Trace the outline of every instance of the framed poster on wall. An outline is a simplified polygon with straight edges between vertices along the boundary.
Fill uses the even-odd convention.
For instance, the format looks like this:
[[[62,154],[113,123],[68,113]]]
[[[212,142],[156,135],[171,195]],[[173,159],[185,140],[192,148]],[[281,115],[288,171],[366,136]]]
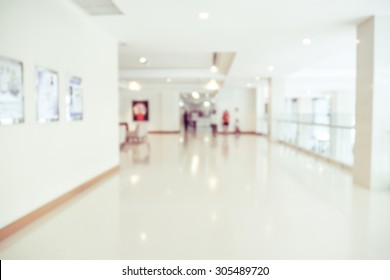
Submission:
[[[5,125],[9,124],[22,123],[24,120],[24,107],[23,84],[23,64],[18,61],[6,58],[0,56],[0,125]]]
[[[149,114],[148,101],[144,101],[132,101],[132,107],[133,117],[133,121],[138,122],[149,121]]]
[[[59,119],[59,97],[58,76],[57,72],[44,68],[36,68],[36,78],[37,100],[37,119],[39,123],[44,123],[58,121]]]
[[[83,100],[82,83],[82,79],[78,77],[73,76],[69,76],[67,80],[67,94],[66,98],[67,110],[67,120],[69,121],[82,120],[83,118]]]

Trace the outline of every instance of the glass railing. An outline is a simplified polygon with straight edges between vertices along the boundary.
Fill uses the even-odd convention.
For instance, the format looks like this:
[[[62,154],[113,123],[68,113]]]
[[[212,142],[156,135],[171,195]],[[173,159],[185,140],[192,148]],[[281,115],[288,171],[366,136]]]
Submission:
[[[355,130],[354,115],[325,115],[321,116],[305,115],[284,115],[279,121],[279,140],[283,141],[320,155],[350,166],[353,165],[355,134]]]

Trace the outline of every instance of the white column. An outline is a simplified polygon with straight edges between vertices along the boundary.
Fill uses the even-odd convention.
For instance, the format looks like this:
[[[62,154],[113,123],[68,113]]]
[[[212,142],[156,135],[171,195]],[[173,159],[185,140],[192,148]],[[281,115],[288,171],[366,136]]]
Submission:
[[[374,189],[383,189],[390,188],[390,38],[389,34],[390,28],[390,17],[380,16],[371,17],[371,18],[359,25],[357,35],[360,42],[357,46],[357,85],[356,108],[356,132],[355,155],[354,170],[353,174],[355,183]]]

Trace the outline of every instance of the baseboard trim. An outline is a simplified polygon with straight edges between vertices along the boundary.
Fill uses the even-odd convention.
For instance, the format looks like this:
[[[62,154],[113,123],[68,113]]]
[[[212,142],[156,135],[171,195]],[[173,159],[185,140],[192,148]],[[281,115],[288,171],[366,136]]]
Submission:
[[[30,213],[8,225],[1,229],[0,230],[0,242],[9,237],[18,231],[35,221],[66,202],[70,200],[82,192],[99,182],[107,178],[115,173],[119,171],[120,168],[118,164],[117,166],[113,167],[79,186],[61,196],[54,200],[44,205]]]
[[[149,134],[179,134],[180,132],[179,130],[175,131],[177,130],[173,131],[148,131]]]
[[[218,134],[223,135],[259,135],[259,134],[253,131],[242,131],[238,133],[232,131],[224,132],[220,131],[219,133],[218,131]]]
[[[227,132],[218,132],[218,134],[225,135],[263,135],[261,134],[257,133],[253,131],[241,131],[240,133],[236,133],[234,132],[231,131]],[[149,134],[178,134],[180,133],[179,129],[178,131],[148,131]],[[191,130],[190,132],[192,132]]]

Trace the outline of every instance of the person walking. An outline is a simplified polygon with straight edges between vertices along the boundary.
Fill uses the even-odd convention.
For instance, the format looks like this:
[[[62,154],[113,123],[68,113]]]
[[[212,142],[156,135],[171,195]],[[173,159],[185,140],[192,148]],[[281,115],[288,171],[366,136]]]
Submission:
[[[224,133],[227,133],[228,131],[230,116],[228,111],[226,109],[223,113],[222,117],[223,129]]]
[[[239,125],[239,109],[237,106],[235,109],[235,117],[234,132],[236,134],[240,134],[241,132]]]
[[[183,120],[185,132],[187,132],[189,124],[189,114],[186,109],[183,115]]]
[[[214,136],[218,135],[217,134],[217,126],[218,128],[217,121],[217,117],[216,110],[213,110],[210,118],[211,120],[211,125],[213,137]]]

